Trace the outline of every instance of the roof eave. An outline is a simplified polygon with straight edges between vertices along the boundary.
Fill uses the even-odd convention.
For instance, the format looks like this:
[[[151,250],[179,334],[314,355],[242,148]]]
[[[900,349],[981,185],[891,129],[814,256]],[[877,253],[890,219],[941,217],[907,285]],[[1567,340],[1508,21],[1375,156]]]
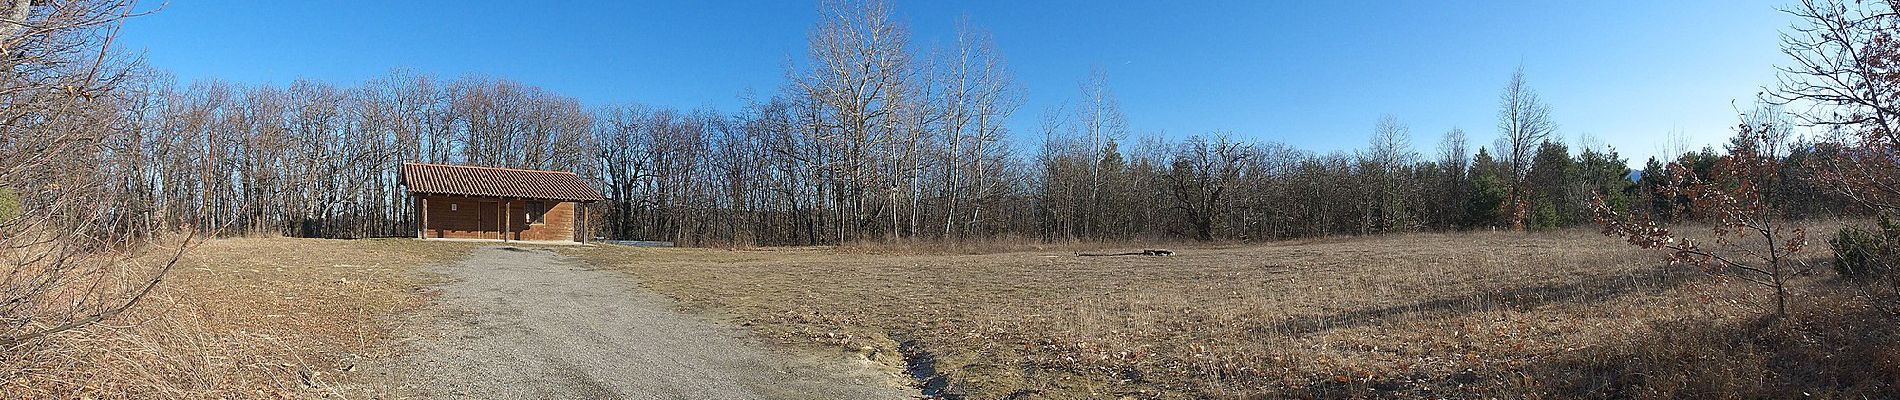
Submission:
[[[604,201],[604,198],[569,198],[547,197],[503,195],[433,192],[426,192],[410,191],[409,196],[449,196],[472,197],[531,200],[543,200],[569,202],[593,202]]]

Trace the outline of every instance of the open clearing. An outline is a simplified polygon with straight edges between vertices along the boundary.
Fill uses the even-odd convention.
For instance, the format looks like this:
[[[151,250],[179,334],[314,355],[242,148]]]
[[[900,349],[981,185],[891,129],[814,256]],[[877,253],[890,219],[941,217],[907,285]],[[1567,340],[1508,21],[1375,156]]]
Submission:
[[[1821,397],[1885,397],[1900,386],[1900,350],[1894,315],[1822,269],[1795,282],[1796,306],[1788,319],[1766,324],[1744,301],[1758,291],[1712,279],[1589,232],[1429,234],[1287,242],[1235,247],[1178,248],[1174,257],[1077,257],[1073,249],[936,255],[922,248],[789,248],[746,250],[598,247],[499,250],[493,244],[406,240],[229,239],[210,241],[192,252],[156,296],[125,317],[46,340],[29,357],[6,360],[19,374],[0,387],[0,397],[191,398],[621,397],[864,398],[915,394],[894,381],[924,380],[927,394],[974,398],[1505,397],[1784,397],[1808,392]]]
[[[641,284],[710,313],[729,317],[780,343],[861,351],[873,360],[908,366],[939,395],[985,398],[1449,396],[1572,397],[1772,396],[1807,391],[1849,396],[1894,388],[1900,353],[1892,345],[1891,316],[1798,310],[1787,325],[1762,326],[1759,312],[1737,302],[1759,292],[1702,276],[1689,267],[1665,267],[1657,256],[1580,229],[1537,234],[1505,233],[1432,234],[1295,242],[1231,248],[1182,249],[1173,257],[1076,257],[1072,251],[1035,251],[977,255],[892,254],[853,249],[776,249],[748,250],[581,248],[559,250],[629,272]],[[1797,281],[1797,296],[1807,304],[1832,302],[1821,310],[1873,310],[1841,303],[1861,301],[1821,276]],[[1850,371],[1816,367],[1833,363],[1856,366]]]

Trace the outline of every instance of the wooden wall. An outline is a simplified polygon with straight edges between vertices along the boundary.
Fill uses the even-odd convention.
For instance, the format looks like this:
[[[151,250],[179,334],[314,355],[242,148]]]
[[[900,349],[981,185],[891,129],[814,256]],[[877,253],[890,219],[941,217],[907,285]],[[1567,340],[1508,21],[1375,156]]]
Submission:
[[[499,221],[500,215],[497,210],[500,203],[495,199],[463,198],[431,196],[423,196],[427,224],[424,228],[425,236],[431,238],[499,239]]]
[[[426,210],[426,225],[420,235],[429,238],[494,239],[502,239],[502,230],[509,231],[506,239],[539,241],[576,240],[576,203],[568,202],[543,201],[547,208],[540,223],[531,223],[527,200],[505,200],[501,199],[445,196],[420,196],[418,207]]]
[[[574,203],[546,201],[542,203],[548,208],[543,216],[543,223],[533,224],[529,223],[527,201],[518,200],[509,202],[509,215],[512,219],[507,226],[511,229],[510,240],[531,240],[540,241],[563,240],[574,240]]]

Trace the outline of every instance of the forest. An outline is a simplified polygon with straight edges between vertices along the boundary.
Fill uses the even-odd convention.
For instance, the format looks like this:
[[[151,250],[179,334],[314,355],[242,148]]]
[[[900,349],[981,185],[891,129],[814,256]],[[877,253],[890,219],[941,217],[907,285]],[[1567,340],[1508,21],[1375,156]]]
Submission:
[[[680,110],[634,104],[594,106],[524,83],[478,75],[448,79],[403,70],[354,85],[299,80],[284,87],[207,81],[180,84],[136,63],[122,66],[113,93],[88,104],[99,141],[79,154],[106,182],[118,230],[145,233],[188,226],[221,234],[345,238],[414,235],[414,212],[400,185],[398,164],[416,162],[573,171],[597,184],[609,199],[591,210],[604,238],[672,241],[692,245],[813,245],[862,241],[1010,239],[1041,241],[1165,240],[1266,240],[1301,237],[1479,229],[1539,229],[1591,222],[1587,203],[1595,193],[1606,194],[1617,207],[1668,215],[1679,201],[1657,191],[1671,174],[1705,174],[1725,150],[1681,151],[1676,159],[1650,160],[1636,175],[1615,149],[1581,140],[1569,144],[1523,72],[1501,78],[1495,129],[1416,131],[1394,116],[1366,122],[1369,143],[1363,149],[1319,153],[1259,139],[1249,132],[1206,132],[1177,138],[1129,129],[1105,71],[1090,72],[1062,108],[1044,111],[1038,132],[1010,132],[1006,126],[1025,96],[987,33],[966,23],[951,45],[922,52],[886,4],[866,4],[850,13],[835,13],[812,30],[808,63],[786,72],[793,78],[773,94],[746,98],[740,111]],[[1784,166],[1776,205],[1804,215],[1844,210],[1822,193],[1803,160],[1830,147],[1788,134],[1790,115],[1766,102],[1737,121],[1776,126]],[[1415,146],[1415,136],[1437,136],[1436,146]]]

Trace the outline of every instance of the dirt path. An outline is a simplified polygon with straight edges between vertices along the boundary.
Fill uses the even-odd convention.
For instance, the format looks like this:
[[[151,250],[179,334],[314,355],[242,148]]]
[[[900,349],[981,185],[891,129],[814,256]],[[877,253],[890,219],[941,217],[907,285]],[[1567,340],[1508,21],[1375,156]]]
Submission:
[[[420,318],[422,334],[405,345],[407,355],[391,372],[400,393],[441,398],[617,398],[640,399],[710,398],[734,399],[835,398],[867,399],[908,397],[909,392],[892,384],[894,378],[862,362],[844,357],[797,356],[774,350],[726,324],[677,312],[671,300],[632,285],[629,277],[613,271],[594,271],[544,250],[490,247],[477,250],[461,263],[434,269],[454,280],[440,287],[439,302]]]

